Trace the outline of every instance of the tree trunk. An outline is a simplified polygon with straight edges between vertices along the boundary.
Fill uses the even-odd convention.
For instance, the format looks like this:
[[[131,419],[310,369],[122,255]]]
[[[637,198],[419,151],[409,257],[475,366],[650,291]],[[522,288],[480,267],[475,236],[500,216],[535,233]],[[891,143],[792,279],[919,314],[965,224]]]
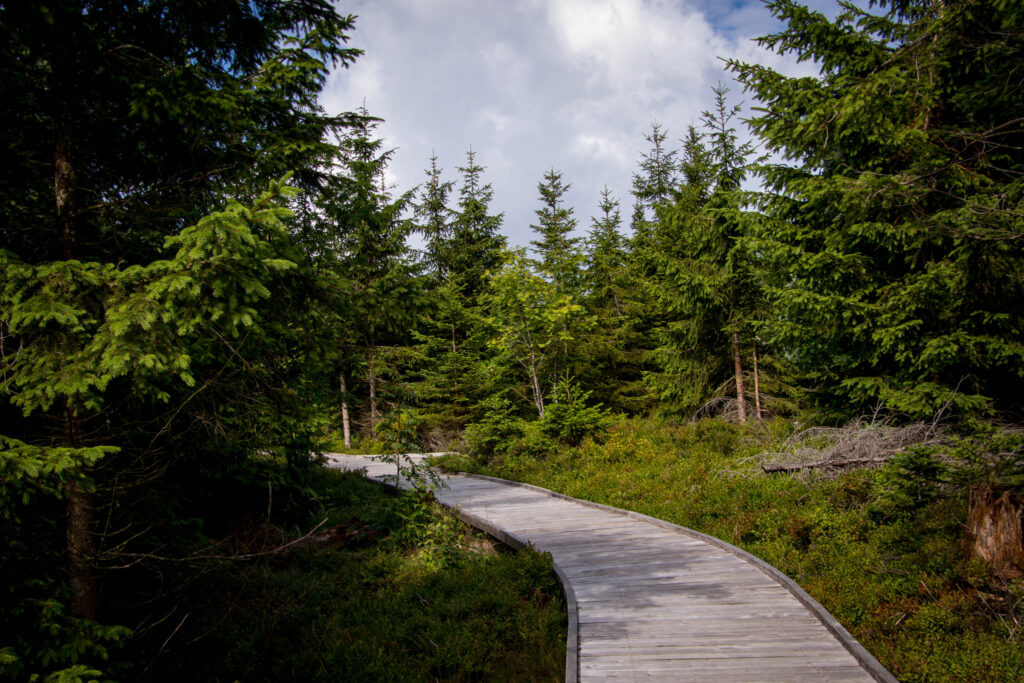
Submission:
[[[459,387],[458,377],[456,365],[456,355],[457,351],[456,338],[456,329],[454,321],[453,319],[450,324],[451,330],[451,340],[452,362],[452,372],[453,388],[456,393]]]
[[[534,397],[535,405],[538,410],[540,419],[544,417],[545,409],[543,398],[543,393],[540,387],[535,355],[531,352],[530,372],[531,374],[532,389]]]
[[[763,419],[759,386],[759,370],[756,346],[756,341],[753,346],[753,366],[754,388],[755,399],[756,419],[759,421]]]
[[[617,316],[622,316],[622,310],[620,304],[619,298],[615,289],[613,279],[609,274],[609,287],[612,294],[614,304]]]
[[[343,370],[340,375],[341,406],[343,426],[343,433],[344,445],[347,449],[351,447],[351,435],[350,420],[347,396],[346,376]]]
[[[732,338],[736,385],[736,395],[738,404],[739,416],[739,422],[744,425],[747,421],[746,414],[745,391],[744,388],[742,363],[740,353],[740,347],[738,333],[734,332]]]
[[[84,474],[83,468],[79,468],[65,485],[67,525],[66,530],[67,553],[69,564],[69,583],[71,590],[70,606],[73,614],[79,617],[95,621],[98,613],[98,599],[95,574],[93,564],[94,556],[93,517],[94,503],[92,494],[85,490],[77,477]],[[79,420],[69,405],[64,403],[66,441],[71,448],[81,448]]]
[[[373,366],[374,356],[372,349],[368,359],[368,374],[369,392],[370,414],[370,423],[371,429],[375,429],[379,419],[377,404],[377,380]]]
[[[969,555],[986,560],[1005,580],[1024,576],[1024,528],[1021,523],[1024,510],[1024,500],[1008,491],[1002,491],[989,485],[971,487],[968,492],[968,504],[965,535],[966,548]]]
[[[94,559],[93,515],[94,503],[92,494],[84,489],[79,478],[86,473],[79,467],[65,486],[67,498],[66,512],[67,518],[66,537],[69,568],[69,584],[71,591],[70,607],[75,616],[96,621],[98,610],[98,597],[93,563]],[[76,190],[76,173],[72,158],[72,136],[69,113],[65,107],[57,128],[54,152],[54,194],[62,258],[69,261],[75,257],[77,241]],[[79,418],[65,398],[64,409],[66,442],[72,448],[81,448]]]
[[[96,621],[98,612],[98,600],[96,582],[93,566],[94,553],[92,527],[93,521],[93,496],[83,489],[79,480],[73,479],[66,484],[65,490],[67,495],[67,551],[70,564],[69,583],[71,590],[70,608],[77,617]]]
[[[58,130],[54,158],[54,189],[61,246],[62,259],[67,260],[74,258],[77,236],[75,214],[76,176],[71,157],[71,134],[66,124],[62,124]]]

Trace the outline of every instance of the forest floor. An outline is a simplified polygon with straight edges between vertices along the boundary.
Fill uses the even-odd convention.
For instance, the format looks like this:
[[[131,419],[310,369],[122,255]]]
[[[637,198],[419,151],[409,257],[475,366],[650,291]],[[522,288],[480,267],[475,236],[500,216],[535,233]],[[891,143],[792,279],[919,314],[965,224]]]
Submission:
[[[906,476],[893,464],[821,477],[812,473],[767,475],[762,470],[759,454],[775,450],[795,428],[783,420],[743,427],[710,418],[686,425],[648,419],[621,420],[600,443],[590,438],[577,448],[558,448],[541,457],[521,449],[483,464],[466,456],[446,456],[435,461],[447,469],[477,472],[527,482],[577,497],[644,513],[722,538],[767,561],[794,579],[827,609],[899,679],[905,681],[1018,681],[1024,668],[1024,580],[1002,581],[983,562],[968,560],[962,550],[961,529],[966,514],[963,491]]]
[[[251,562],[224,563],[196,577],[175,599],[188,610],[188,618],[164,645],[143,636],[129,644],[129,659],[150,665],[133,664],[121,678],[150,681],[338,681],[342,680],[447,681],[482,680],[563,681],[567,619],[565,601],[548,556],[528,549],[514,553],[461,522],[423,494],[391,491],[356,474],[325,470],[316,474],[313,485],[323,508],[327,541]]]

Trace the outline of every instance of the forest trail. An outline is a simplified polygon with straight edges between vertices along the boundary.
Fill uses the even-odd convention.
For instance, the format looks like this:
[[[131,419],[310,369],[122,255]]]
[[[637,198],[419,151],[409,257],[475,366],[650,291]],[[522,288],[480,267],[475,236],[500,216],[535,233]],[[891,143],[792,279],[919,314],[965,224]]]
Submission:
[[[537,487],[475,475],[443,475],[448,487],[435,491],[438,500],[474,526],[517,548],[528,543],[551,554],[566,593],[569,611],[566,681],[641,680],[703,681],[896,681],[828,612],[779,571],[725,542],[660,520],[563,496]],[[365,468],[370,479],[394,483],[395,465],[360,456],[329,455],[331,466],[347,469]]]

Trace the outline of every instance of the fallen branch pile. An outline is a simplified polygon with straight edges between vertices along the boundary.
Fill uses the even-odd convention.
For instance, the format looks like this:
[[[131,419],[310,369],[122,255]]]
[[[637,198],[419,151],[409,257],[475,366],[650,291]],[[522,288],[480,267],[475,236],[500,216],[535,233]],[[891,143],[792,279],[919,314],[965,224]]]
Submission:
[[[779,451],[764,453],[760,456],[762,470],[766,473],[789,473],[810,470],[818,470],[820,475],[829,476],[846,469],[861,467],[873,467],[882,465],[894,455],[916,445],[936,445],[943,442],[942,430],[934,423],[917,422],[900,426],[893,426],[884,421],[857,420],[839,428],[813,427],[793,434]]]

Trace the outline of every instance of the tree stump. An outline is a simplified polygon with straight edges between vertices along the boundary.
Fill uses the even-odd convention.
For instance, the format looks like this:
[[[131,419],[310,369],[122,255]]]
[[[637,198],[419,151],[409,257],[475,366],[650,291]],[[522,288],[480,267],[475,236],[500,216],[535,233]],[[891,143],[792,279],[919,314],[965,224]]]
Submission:
[[[969,555],[983,559],[990,564],[1000,576],[1007,579],[1019,577],[1024,573],[1024,529],[1022,523],[1024,504],[1020,497],[1008,491],[1003,491],[988,485],[971,487],[968,493],[968,503],[965,539]]]

